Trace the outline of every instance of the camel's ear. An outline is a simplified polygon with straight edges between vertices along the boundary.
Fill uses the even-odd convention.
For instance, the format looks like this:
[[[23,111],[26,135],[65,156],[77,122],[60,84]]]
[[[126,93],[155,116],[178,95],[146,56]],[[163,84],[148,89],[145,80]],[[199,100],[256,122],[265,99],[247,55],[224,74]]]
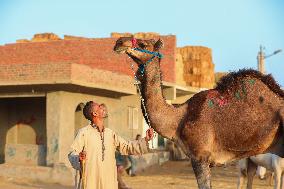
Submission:
[[[161,49],[164,45],[162,40],[160,38],[154,45],[154,50],[157,51]]]

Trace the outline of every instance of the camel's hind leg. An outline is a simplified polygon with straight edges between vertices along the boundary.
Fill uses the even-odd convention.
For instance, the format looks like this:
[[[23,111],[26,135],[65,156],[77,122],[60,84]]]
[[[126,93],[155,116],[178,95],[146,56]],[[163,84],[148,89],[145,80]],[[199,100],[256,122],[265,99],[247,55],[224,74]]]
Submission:
[[[239,160],[238,165],[239,175],[237,185],[237,189],[242,189],[245,182],[245,180],[247,177],[247,170],[248,158],[244,158],[244,159]]]
[[[199,189],[211,189],[211,179],[210,166],[209,168],[210,163],[206,162],[198,161],[194,159],[191,159],[192,166],[196,177]]]

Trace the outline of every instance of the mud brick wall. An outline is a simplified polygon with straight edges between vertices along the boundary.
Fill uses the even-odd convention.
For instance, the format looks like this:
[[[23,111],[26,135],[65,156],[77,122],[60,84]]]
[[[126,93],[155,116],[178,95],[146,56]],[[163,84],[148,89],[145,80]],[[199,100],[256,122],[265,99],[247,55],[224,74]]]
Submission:
[[[184,80],[188,86],[204,88],[211,88],[214,86],[215,82],[214,69],[214,65],[212,59],[212,53],[210,48],[198,46],[187,46],[185,47],[177,48],[176,52],[177,59],[176,57],[177,64],[181,64],[181,60],[182,61],[183,67],[183,76]]]
[[[30,77],[26,72],[26,68],[30,69],[30,74],[34,75],[37,73],[32,73],[33,66],[38,66],[50,64],[54,69],[55,65],[73,63],[86,65],[91,68],[106,70],[125,75],[134,76],[130,67],[131,60],[125,55],[120,55],[113,52],[113,47],[117,38],[103,38],[80,40],[62,40],[58,39],[54,36],[49,36],[53,40],[41,42],[29,42],[10,44],[0,46],[0,70],[3,70],[0,74],[0,80],[6,80],[8,76],[11,79],[16,78],[22,80],[24,80]],[[161,67],[164,81],[175,82],[175,54],[176,40],[175,36],[161,36],[165,43],[165,47],[160,51],[165,55],[162,61]],[[43,75],[54,74],[49,72],[49,69],[43,68],[42,72],[48,72]],[[41,41],[38,36],[36,41]],[[24,72],[26,74],[20,74]],[[62,74],[63,78],[64,74]],[[29,65],[31,66],[24,66]]]

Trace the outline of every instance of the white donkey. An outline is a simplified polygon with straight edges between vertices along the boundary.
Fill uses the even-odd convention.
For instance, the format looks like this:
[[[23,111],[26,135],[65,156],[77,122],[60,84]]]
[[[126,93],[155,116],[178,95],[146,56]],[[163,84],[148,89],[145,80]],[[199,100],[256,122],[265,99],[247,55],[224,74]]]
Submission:
[[[254,174],[255,176],[257,166],[261,166],[265,168],[270,171],[274,172],[274,178],[275,182],[274,189],[280,189],[280,187],[283,189],[283,183],[282,185],[283,180],[282,173],[284,169],[284,158],[281,158],[274,154],[268,153],[266,154],[262,154],[243,159],[238,162],[239,172],[239,176],[237,189],[241,189],[244,181],[244,178],[247,177],[247,189],[252,189],[252,185]],[[258,172],[260,177],[264,178],[264,173],[265,175],[264,169],[259,167]]]

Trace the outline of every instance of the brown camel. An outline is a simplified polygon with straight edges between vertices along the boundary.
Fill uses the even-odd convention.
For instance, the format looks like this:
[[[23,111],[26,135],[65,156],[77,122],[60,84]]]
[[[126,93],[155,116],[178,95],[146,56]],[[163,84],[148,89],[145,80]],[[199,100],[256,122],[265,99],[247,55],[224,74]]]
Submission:
[[[122,37],[117,40],[113,51],[119,53],[125,53],[135,61],[139,67],[137,72],[137,76],[141,82],[141,86],[142,95],[145,100],[146,109],[152,126],[157,133],[179,144],[187,156],[191,158],[192,166],[200,189],[207,189],[211,188],[210,167],[257,154],[271,152],[283,157],[284,156],[283,139],[284,97],[284,93],[274,79],[269,75],[265,75],[253,70],[241,70],[238,72],[233,72],[222,78],[215,89],[200,92],[196,94],[185,103],[178,106],[168,105],[163,96],[161,86],[161,78],[159,49],[164,45],[162,41],[136,39],[129,37]],[[254,174],[257,167],[249,163],[248,174]]]

